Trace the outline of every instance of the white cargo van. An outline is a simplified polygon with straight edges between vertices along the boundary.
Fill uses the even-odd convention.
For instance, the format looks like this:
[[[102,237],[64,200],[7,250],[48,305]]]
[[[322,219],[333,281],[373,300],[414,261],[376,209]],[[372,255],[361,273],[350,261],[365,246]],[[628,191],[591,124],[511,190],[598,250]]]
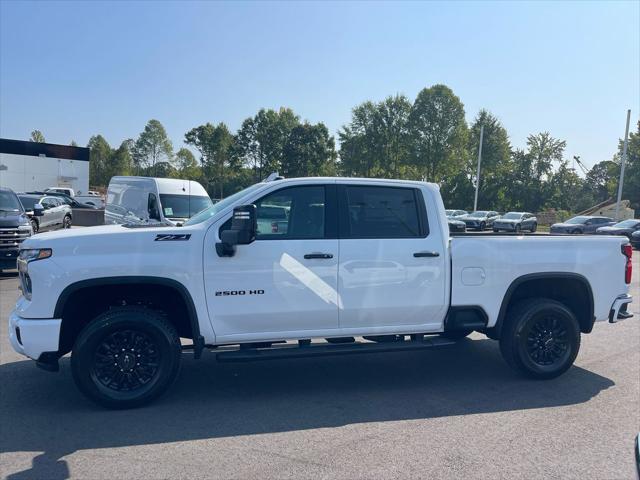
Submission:
[[[196,181],[177,179],[128,176],[116,176],[111,179],[108,187],[105,211],[105,224],[135,224],[164,223],[174,225],[185,221],[213,204],[205,189]]]

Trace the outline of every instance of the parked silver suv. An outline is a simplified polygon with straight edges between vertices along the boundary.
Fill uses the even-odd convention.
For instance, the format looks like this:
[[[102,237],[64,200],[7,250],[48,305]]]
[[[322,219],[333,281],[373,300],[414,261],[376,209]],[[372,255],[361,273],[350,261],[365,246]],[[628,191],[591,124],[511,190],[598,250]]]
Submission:
[[[65,228],[70,228],[72,224],[72,208],[59,198],[55,196],[26,194],[17,194],[27,214],[30,218],[34,233],[50,230]]]

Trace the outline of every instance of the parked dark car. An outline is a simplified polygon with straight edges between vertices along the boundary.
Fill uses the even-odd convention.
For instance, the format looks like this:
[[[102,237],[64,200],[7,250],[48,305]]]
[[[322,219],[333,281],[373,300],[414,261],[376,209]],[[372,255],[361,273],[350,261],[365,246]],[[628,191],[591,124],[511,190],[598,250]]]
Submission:
[[[11,189],[5,188],[0,188],[0,272],[4,269],[16,269],[16,260],[19,252],[20,244],[33,233],[30,220],[17,196]]]
[[[640,231],[635,231],[631,236],[631,237],[630,241],[633,247],[637,249],[640,249]]]
[[[481,231],[487,228],[492,228],[495,221],[500,216],[498,212],[494,211],[477,211],[467,215],[455,218],[464,222],[465,222],[467,228],[473,229]]]
[[[596,234],[613,235],[624,235],[631,239],[632,233],[636,231],[640,231],[640,220],[636,219],[628,219],[615,224],[611,226],[601,227],[596,230]]]
[[[448,217],[449,232],[453,232],[458,233],[467,231],[466,230],[466,224],[462,221],[458,220],[454,218],[450,218]]]
[[[519,232],[523,230],[527,230],[534,233],[537,229],[537,217],[531,213],[525,212],[508,212],[495,221],[493,225],[493,231],[496,232],[502,231]]]
[[[595,233],[598,228],[612,225],[616,223],[612,218],[595,216],[578,216],[570,219],[565,222],[553,224],[550,228],[550,233],[555,234],[586,234]]]
[[[70,228],[72,223],[72,208],[56,196],[46,195],[41,195],[19,194],[18,197],[30,219],[35,233],[47,230],[52,230],[64,228]]]
[[[64,193],[60,192],[50,191],[46,192],[38,191],[32,191],[30,192],[25,192],[26,194],[46,196],[53,196],[59,198],[73,209],[100,209],[96,206],[79,202],[75,199]]]

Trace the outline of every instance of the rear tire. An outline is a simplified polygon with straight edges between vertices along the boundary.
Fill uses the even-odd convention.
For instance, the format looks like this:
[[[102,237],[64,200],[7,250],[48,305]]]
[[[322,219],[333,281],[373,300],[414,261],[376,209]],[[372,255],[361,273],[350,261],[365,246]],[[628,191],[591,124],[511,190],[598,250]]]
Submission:
[[[73,347],[71,359],[71,367],[74,380],[79,390],[91,400],[107,408],[121,409],[141,406],[152,401],[164,392],[174,381],[179,371],[181,355],[181,344],[174,326],[160,313],[145,308],[132,306],[114,308],[96,317],[80,334]]]
[[[486,228],[486,223],[484,222],[483,221],[480,225],[480,231],[484,231]]]
[[[71,228],[72,221],[70,215],[65,215],[64,219],[63,220],[62,227],[63,229],[67,229]]]
[[[584,233],[581,230],[577,229],[576,229],[572,231],[571,234],[575,234],[578,235]]]
[[[573,313],[563,304],[554,300],[544,299],[523,300],[508,312],[508,317],[500,335],[500,350],[506,362],[519,373],[534,379],[550,379],[559,376],[571,367],[578,353],[580,346],[580,331],[578,323]]]
[[[537,223],[534,223],[531,228],[531,232],[534,233],[536,232],[537,228]]]

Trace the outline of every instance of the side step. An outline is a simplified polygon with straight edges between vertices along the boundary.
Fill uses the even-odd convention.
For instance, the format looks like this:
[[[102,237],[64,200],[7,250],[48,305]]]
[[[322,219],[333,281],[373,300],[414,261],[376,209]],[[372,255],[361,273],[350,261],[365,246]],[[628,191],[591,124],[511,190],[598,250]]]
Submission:
[[[326,355],[343,355],[390,352],[421,350],[436,347],[454,345],[455,341],[439,337],[425,337],[424,339],[416,340],[384,343],[364,342],[359,342],[343,344],[330,344],[324,343],[304,345],[300,346],[293,344],[286,346],[262,349],[243,349],[216,353],[216,357],[219,362],[243,362],[281,359],[299,357],[312,357]]]

